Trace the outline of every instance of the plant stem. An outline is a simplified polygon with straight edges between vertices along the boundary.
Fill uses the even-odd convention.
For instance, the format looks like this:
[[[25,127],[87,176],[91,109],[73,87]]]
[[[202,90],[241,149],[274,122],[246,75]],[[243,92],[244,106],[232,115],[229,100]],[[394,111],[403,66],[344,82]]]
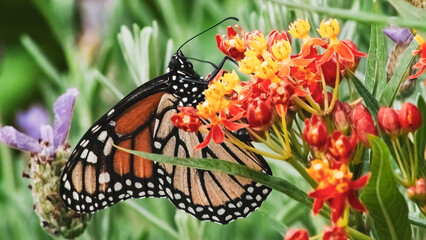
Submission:
[[[357,240],[372,240],[374,239],[362,233],[351,227],[347,227],[346,230],[348,234],[349,235],[353,238]]]
[[[406,171],[403,164],[401,160],[400,154],[397,147],[395,142],[395,138],[392,138],[391,140],[393,148],[394,148],[395,153],[397,162],[399,166],[403,176],[404,182],[407,180],[407,176]]]
[[[418,154],[417,143],[417,139],[415,135],[413,134],[415,133],[411,133],[413,138],[414,144],[413,142],[414,148],[414,167],[412,171],[412,173],[414,184],[415,182],[417,177],[418,163]]]
[[[296,96],[291,99],[297,104],[297,105],[301,107],[305,110],[312,114],[315,114],[320,115],[320,112],[317,111],[307,104],[300,99],[300,98]]]
[[[415,185],[415,177],[416,175],[414,171],[414,163],[413,154],[411,150],[411,144],[407,134],[407,136],[405,138],[405,143],[409,153],[410,165],[410,174],[411,174],[409,178],[410,185]]]
[[[329,105],[328,100],[328,96],[327,87],[324,75],[322,71],[322,68],[321,67],[319,68],[320,72],[322,85],[323,89],[324,99],[324,112],[328,111],[327,110]]]
[[[304,166],[300,164],[297,160],[292,157],[290,157],[287,161],[291,164],[296,171],[308,182],[311,187],[315,189],[318,185],[318,184],[307,172]]]
[[[340,69],[339,56],[340,55],[336,54],[336,75],[335,86],[333,92],[333,96],[329,107],[326,112],[326,113],[330,113],[333,109],[336,102],[338,98],[338,93],[340,81]]]

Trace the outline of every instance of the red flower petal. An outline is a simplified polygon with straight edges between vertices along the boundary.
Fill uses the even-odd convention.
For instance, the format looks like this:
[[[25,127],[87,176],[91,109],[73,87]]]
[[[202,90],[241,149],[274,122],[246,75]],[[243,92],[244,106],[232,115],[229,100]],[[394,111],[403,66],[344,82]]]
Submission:
[[[333,47],[328,47],[326,51],[324,53],[321,58],[318,62],[318,65],[321,65],[326,62],[330,60],[332,57],[334,53],[334,51]]]
[[[310,197],[318,199],[322,199],[326,200],[327,199],[332,198],[335,193],[336,192],[334,187],[332,186],[330,186],[323,189],[318,189],[310,193],[309,194]]]
[[[206,137],[203,142],[196,146],[195,149],[201,149],[207,146],[209,143],[212,137],[212,129],[211,129]]]
[[[351,207],[359,211],[365,212],[366,210],[365,208],[359,200],[355,193],[355,191],[350,191],[348,194],[348,201]]]
[[[331,205],[332,211],[332,221],[335,223],[343,214],[345,207],[346,200],[347,196],[346,193],[342,193],[344,194],[340,194],[334,198],[333,197]]]
[[[318,214],[319,210],[323,207],[324,203],[324,201],[320,199],[315,199],[313,204],[312,209],[314,214]]]
[[[224,134],[221,129],[218,125],[213,125],[211,129],[212,133],[212,137],[214,142],[217,143],[222,143],[224,139]]]
[[[240,123],[233,122],[225,119],[221,121],[224,126],[229,130],[234,131],[236,131],[240,129],[245,128],[249,126],[248,124]]]
[[[341,43],[337,45],[335,49],[336,53],[343,59],[348,62],[352,62],[351,63],[355,61],[355,58],[353,53],[350,48],[346,45],[342,43]]]
[[[365,186],[367,183],[371,175],[370,173],[364,175],[363,176],[356,180],[351,182],[350,189],[355,190],[356,190]]]

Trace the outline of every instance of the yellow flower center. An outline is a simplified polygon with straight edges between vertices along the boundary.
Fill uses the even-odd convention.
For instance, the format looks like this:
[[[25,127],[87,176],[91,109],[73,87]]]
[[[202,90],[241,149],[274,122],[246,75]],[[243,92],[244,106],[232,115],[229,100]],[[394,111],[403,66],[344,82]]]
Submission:
[[[310,38],[308,34],[309,34],[310,29],[310,25],[307,19],[306,20],[298,19],[298,20],[290,24],[292,25],[289,26],[289,30],[288,32],[295,38],[302,38],[304,42],[308,40]]]
[[[273,56],[279,61],[286,60],[288,59],[292,51],[290,42],[285,40],[281,40],[281,41],[276,42],[271,48]]]
[[[340,31],[340,27],[338,21],[335,19],[330,19],[326,22],[323,20],[320,25],[320,27],[321,28],[317,29],[322,38],[329,38],[331,44],[332,44],[338,41],[337,36],[338,35]]]

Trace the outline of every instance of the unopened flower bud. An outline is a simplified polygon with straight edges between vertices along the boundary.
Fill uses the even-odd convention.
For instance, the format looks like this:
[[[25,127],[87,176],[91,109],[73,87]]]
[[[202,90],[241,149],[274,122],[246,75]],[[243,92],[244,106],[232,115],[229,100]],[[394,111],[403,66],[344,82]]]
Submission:
[[[284,240],[308,240],[309,238],[308,232],[305,230],[300,230],[290,229],[286,234],[284,238]]]
[[[323,148],[327,142],[328,135],[327,128],[326,124],[322,118],[316,115],[312,115],[311,119],[305,119],[305,125],[304,129],[303,134],[304,139],[306,140],[308,144],[319,149]]]
[[[425,178],[421,178],[419,179],[418,179],[415,186],[412,186],[407,189],[407,194],[408,198],[424,209],[426,208],[426,187]]]
[[[357,104],[353,110],[352,109],[351,115],[353,126],[355,127],[358,138],[363,144],[364,145],[368,147],[370,146],[368,139],[368,135],[376,135],[377,137],[377,132],[374,123],[374,121],[371,115],[367,110],[364,105],[360,104]]]
[[[349,104],[345,102],[343,102],[337,101],[333,109],[332,116],[334,124],[337,130],[342,132],[346,132],[349,128],[349,126],[350,126],[348,117],[351,110],[351,108]]]
[[[198,132],[199,127],[203,124],[202,123],[199,116],[198,115],[196,110],[192,107],[180,107],[178,108],[180,112],[175,114],[171,117],[171,120],[174,126],[187,132]]]
[[[416,106],[410,103],[407,103],[403,104],[401,109],[398,112],[398,116],[400,124],[402,129],[408,132],[414,132],[419,128],[421,127],[422,123],[422,116],[420,112]]]
[[[398,117],[398,114],[392,108],[386,107],[381,107],[378,113],[378,123],[381,129],[388,135],[393,136],[397,136],[399,133],[400,129],[400,125]]]
[[[251,128],[257,131],[263,130],[267,128],[272,124],[273,120],[273,109],[269,100],[265,100],[258,98],[248,104],[247,111],[247,120]]]
[[[344,227],[334,226],[327,226],[324,230],[323,240],[345,240],[349,238],[347,238],[347,234],[345,231]]]

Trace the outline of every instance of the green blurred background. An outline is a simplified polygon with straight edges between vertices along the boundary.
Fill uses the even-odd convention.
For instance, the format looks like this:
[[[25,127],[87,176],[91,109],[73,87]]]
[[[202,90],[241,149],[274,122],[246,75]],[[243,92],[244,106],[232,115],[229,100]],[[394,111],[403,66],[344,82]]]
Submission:
[[[164,73],[168,56],[186,40],[226,17],[233,16],[240,18],[240,24],[247,30],[262,29],[266,34],[273,29],[287,30],[289,23],[299,18],[309,18],[313,30],[328,15],[287,7],[274,1],[234,0],[161,0],[157,1],[137,0],[82,0],[78,1],[66,0],[0,1],[0,125],[14,125],[15,112],[39,103],[51,109],[55,99],[69,87],[77,87],[80,92],[77,102],[70,137],[72,147],[92,123],[119,100],[114,90],[126,94],[135,88],[138,80],[149,79]],[[122,203],[95,214],[81,239],[171,239],[170,235],[154,224],[146,211],[177,231],[181,239],[281,239],[288,227],[307,228],[311,234],[318,234],[327,223],[319,217],[312,217],[311,210],[274,191],[260,209],[245,219],[241,219],[224,226],[211,223],[200,222],[185,213],[178,211],[165,199],[154,199],[132,200],[139,208]],[[3,239],[46,239],[51,238],[43,230],[32,208],[32,199],[27,180],[20,177],[28,162],[28,156],[0,145],[0,231]],[[225,34],[226,23],[189,43],[182,51],[185,55],[218,63],[223,56],[216,47],[215,34]],[[352,39],[364,53],[368,51],[370,24],[338,19],[341,23],[341,38]],[[358,12],[371,12],[371,2],[338,0],[328,1],[303,0],[293,2],[307,6],[312,10],[318,7],[329,8],[352,9],[354,16]],[[118,37],[123,25],[139,36],[140,32],[134,24],[146,30],[144,36],[149,39],[149,44],[138,50],[132,47],[122,50]],[[270,160],[275,175],[285,178],[303,189],[309,189],[294,171],[289,170],[289,165]],[[195,63],[195,67],[202,76],[212,70],[210,65]],[[395,11],[388,3],[381,3],[383,13],[389,16],[396,15]],[[129,46],[135,37],[123,36],[121,46]],[[135,73],[143,74],[144,78],[135,77]],[[123,55],[131,59],[132,67]]]

